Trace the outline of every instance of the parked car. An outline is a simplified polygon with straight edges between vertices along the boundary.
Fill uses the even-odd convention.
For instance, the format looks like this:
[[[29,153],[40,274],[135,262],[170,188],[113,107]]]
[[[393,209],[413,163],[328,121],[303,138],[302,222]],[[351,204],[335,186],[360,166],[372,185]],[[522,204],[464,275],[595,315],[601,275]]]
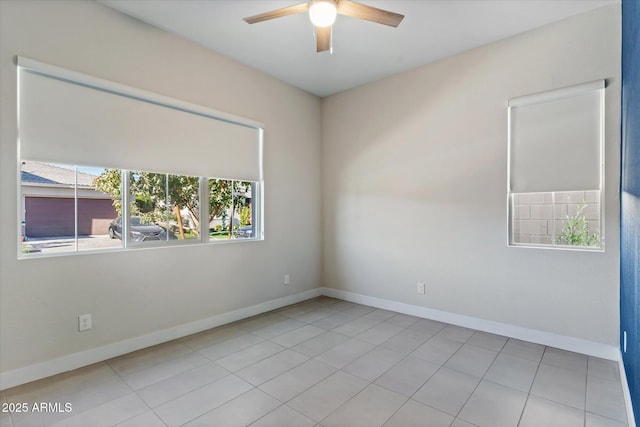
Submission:
[[[245,226],[240,228],[236,230],[235,235],[236,238],[252,238],[253,236],[253,226],[249,225],[250,226]]]
[[[137,242],[148,241],[159,241],[167,239],[167,234],[165,229],[156,224],[143,224],[140,217],[136,216],[132,216],[129,228],[129,233],[132,240]],[[112,221],[109,226],[109,235],[111,239],[122,239],[122,217],[118,217]]]

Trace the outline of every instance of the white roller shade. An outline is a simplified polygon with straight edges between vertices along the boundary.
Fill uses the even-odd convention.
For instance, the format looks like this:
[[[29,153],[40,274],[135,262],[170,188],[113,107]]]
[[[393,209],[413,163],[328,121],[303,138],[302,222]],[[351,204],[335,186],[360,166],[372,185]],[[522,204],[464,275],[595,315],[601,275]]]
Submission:
[[[220,119],[215,111],[85,76],[78,80],[23,66],[19,70],[19,130],[21,158],[25,159],[72,164],[253,181],[261,180],[261,152],[260,129],[254,126],[240,124]]]
[[[538,192],[592,190],[600,189],[603,145],[603,103],[604,81],[591,83],[544,93],[515,98],[509,101],[509,133],[510,171],[509,184],[511,192]]]

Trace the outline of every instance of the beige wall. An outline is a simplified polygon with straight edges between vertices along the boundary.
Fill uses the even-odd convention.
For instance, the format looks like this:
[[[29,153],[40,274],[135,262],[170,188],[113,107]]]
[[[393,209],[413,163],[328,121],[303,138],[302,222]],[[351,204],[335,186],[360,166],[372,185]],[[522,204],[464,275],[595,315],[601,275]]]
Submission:
[[[316,97],[193,44],[91,1],[0,1],[0,6],[0,82],[1,86],[0,127],[0,371],[5,372],[96,347],[125,340],[318,287],[321,255],[320,212],[320,129],[321,101]],[[18,260],[17,191],[16,66],[12,63],[15,54],[262,122],[266,125],[264,144],[265,198],[265,241],[259,242],[169,248],[22,260]],[[77,333],[77,315],[92,312],[94,327],[90,333]],[[281,285],[284,273],[291,276],[290,286]]]
[[[327,98],[323,102],[323,284],[337,289],[586,340],[617,346],[619,318],[619,241],[620,5],[612,5]],[[508,98],[606,78],[606,200],[605,213],[606,249],[605,253],[507,247],[506,187],[507,173],[507,102]],[[416,282],[426,282],[427,295],[417,295]]]

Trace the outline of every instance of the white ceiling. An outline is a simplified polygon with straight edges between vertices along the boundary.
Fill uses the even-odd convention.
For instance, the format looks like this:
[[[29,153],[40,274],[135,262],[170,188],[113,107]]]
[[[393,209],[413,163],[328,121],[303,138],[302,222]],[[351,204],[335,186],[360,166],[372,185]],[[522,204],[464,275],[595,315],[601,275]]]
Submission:
[[[303,1],[271,0],[97,0],[101,3],[163,29],[191,40],[207,48],[262,71],[299,88],[320,96],[326,96],[407,70],[571,16],[614,3],[620,0],[360,0],[365,4],[403,14],[405,18],[398,29],[339,15],[333,27],[333,52],[316,53],[312,26],[306,13],[284,17],[251,25],[244,22],[242,18],[275,9],[297,4]]]

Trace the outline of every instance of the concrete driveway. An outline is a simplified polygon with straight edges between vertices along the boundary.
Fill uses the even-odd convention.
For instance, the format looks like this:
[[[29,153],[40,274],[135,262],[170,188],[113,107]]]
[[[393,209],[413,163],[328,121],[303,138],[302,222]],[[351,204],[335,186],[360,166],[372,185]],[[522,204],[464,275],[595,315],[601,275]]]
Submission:
[[[62,236],[64,237],[46,238],[27,238],[23,243],[23,252],[33,252],[46,254],[51,253],[71,252],[75,251],[75,238],[72,236]],[[77,241],[78,247],[78,251],[93,250],[98,250],[108,248],[115,248],[122,247],[122,242],[118,239],[110,239],[108,235],[94,235],[90,236],[79,236]]]

